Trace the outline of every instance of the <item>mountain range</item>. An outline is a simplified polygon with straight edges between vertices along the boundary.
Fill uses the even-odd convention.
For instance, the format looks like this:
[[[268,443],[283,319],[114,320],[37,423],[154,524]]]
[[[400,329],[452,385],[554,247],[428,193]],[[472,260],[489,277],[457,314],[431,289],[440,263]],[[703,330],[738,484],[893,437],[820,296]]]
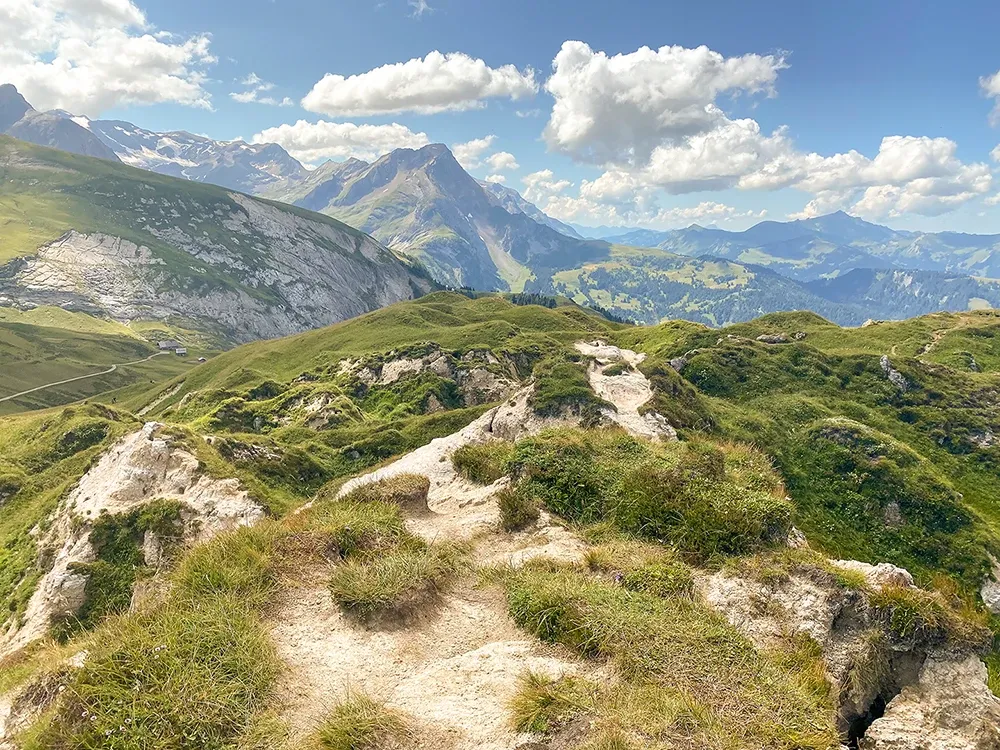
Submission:
[[[764,221],[740,233],[694,226],[673,231],[635,230],[608,237],[609,242],[657,248],[686,255],[719,257],[769,267],[791,278],[807,281],[838,276],[857,268],[901,269],[942,272],[1000,279],[1000,235],[974,235],[950,232],[928,233],[895,230],[865,221],[842,212],[788,222]]]
[[[370,163],[355,158],[307,169],[279,145],[218,141],[184,132],[156,133],[122,121],[91,120],[60,111],[39,114],[10,86],[0,87],[0,129],[25,140],[189,181],[211,184],[323,214],[367,234],[399,256],[422,265],[437,282],[454,287],[561,295],[645,324],[676,316],[718,326],[781,310],[810,309],[841,324],[856,325],[869,318],[896,318],[936,311],[1000,306],[1000,236],[904,232],[873,224],[840,212],[808,220],[760,223],[741,233],[697,226],[668,231],[572,226],[548,216],[512,188],[472,178],[444,144],[395,150]],[[310,321],[300,310],[290,314],[299,328],[330,322],[325,316]],[[270,257],[265,243],[261,258]]]

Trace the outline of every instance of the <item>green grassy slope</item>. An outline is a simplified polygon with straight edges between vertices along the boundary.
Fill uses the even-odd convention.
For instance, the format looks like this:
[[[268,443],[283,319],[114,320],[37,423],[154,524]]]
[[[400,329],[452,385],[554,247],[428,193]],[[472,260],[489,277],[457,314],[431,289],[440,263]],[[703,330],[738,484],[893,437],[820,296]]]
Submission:
[[[256,343],[228,352],[161,390],[178,389],[152,412],[163,419],[184,421],[201,429],[228,429],[218,418],[219,404],[229,398],[259,417],[280,408],[281,396],[254,403],[248,394],[263,384],[283,395],[325,386],[351,387],[336,373],[340,359],[420,351],[429,341],[460,354],[484,348],[514,356],[524,355],[529,368],[553,352],[567,351],[574,340],[603,337],[651,355],[643,367],[658,390],[656,407],[683,429],[756,443],[776,459],[796,501],[796,522],[830,554],[872,561],[887,560],[910,567],[924,581],[943,571],[971,590],[986,572],[988,550],[1000,551],[1000,497],[991,479],[1000,468],[1000,448],[989,441],[990,432],[1000,433],[996,394],[1000,388],[1000,319],[992,312],[941,315],[845,330],[811,313],[779,313],[720,331],[681,321],[645,328],[614,325],[577,308],[516,307],[495,296],[475,300],[441,292],[414,303],[403,303],[336,326],[282,340]],[[360,416],[346,419],[338,429],[317,434],[288,427],[265,427],[266,440],[292,441],[308,453],[319,444],[336,451],[353,444],[374,421],[359,401]],[[877,481],[898,483],[898,493],[913,492],[931,478],[941,486],[921,507],[902,508],[903,524],[895,528],[893,498],[875,493]],[[850,501],[842,500],[847,489],[820,477],[829,471],[852,471],[861,478]],[[908,381],[908,391],[899,392],[880,367],[883,353]],[[754,340],[758,335],[786,333],[790,343],[768,344]],[[828,434],[838,418],[859,422],[860,428]],[[904,455],[891,478],[880,474],[890,455]],[[667,360],[689,353],[680,377],[666,366]],[[152,398],[147,392],[124,403],[138,409]],[[882,448],[861,449],[870,436]],[[403,400],[417,398],[415,392],[392,396]],[[405,420],[429,419],[412,413]],[[543,367],[538,373],[564,372]]]
[[[0,402],[0,415],[64,404],[122,387],[145,384],[144,388],[189,370],[203,354],[211,354],[200,337],[155,324],[133,328],[80,313],[73,313],[57,308],[38,308],[23,312],[7,308],[0,309],[0,399],[48,384],[105,371],[113,364],[136,363],[119,367],[113,372],[60,385]],[[158,339],[179,337],[185,342],[191,341],[188,358],[165,354],[143,361],[158,351],[154,342]]]

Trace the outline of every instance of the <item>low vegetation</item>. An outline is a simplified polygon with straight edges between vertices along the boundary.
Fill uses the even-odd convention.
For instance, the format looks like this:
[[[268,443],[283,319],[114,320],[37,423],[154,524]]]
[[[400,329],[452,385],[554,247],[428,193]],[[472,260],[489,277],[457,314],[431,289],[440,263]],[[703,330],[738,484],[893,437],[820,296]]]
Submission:
[[[544,641],[563,644],[585,655],[610,659],[622,681],[603,688],[595,695],[573,682],[526,679],[513,705],[515,723],[554,731],[575,714],[583,714],[591,725],[588,747],[610,746],[611,738],[627,747],[656,743],[718,748],[832,749],[840,745],[833,723],[833,706],[825,683],[808,677],[816,671],[789,666],[758,651],[719,615],[685,597],[663,597],[629,589],[574,569],[535,565],[510,575],[506,582],[509,611],[515,622]]]
[[[484,443],[469,443],[458,448],[452,455],[452,462],[457,472],[468,480],[485,485],[491,484],[507,474],[509,461],[512,454],[512,448],[509,442],[499,440],[495,440]]]
[[[314,740],[311,744],[315,750],[377,750],[386,746],[387,742],[405,739],[407,732],[407,725],[403,716],[362,693],[353,693],[332,711],[316,732]]]
[[[501,528],[507,532],[514,532],[522,530],[533,524],[540,517],[539,504],[532,496],[516,487],[505,487],[496,494],[499,511]]]
[[[383,479],[358,485],[342,499],[345,503],[384,503],[398,506],[403,509],[413,512],[426,511],[430,482],[427,477],[415,474],[402,474]]]
[[[255,727],[256,719],[269,708],[279,664],[260,614],[276,589],[277,561],[273,552],[283,532],[275,523],[265,523],[255,528],[229,533],[193,551],[172,576],[173,589],[164,601],[146,606],[133,613],[107,618],[94,634],[85,665],[76,671],[55,703],[24,740],[25,749],[114,748],[123,749],[231,747]]]
[[[460,549],[446,543],[428,545],[418,544],[416,539],[410,539],[398,548],[378,554],[349,561],[334,570],[330,580],[330,590],[334,600],[350,613],[365,619],[386,615],[405,616],[433,601],[458,569],[461,557]]]
[[[696,558],[745,553],[782,541],[789,528],[792,509],[766,457],[748,448],[693,442],[657,446],[632,437],[619,430],[586,431],[567,429],[550,431],[518,442],[510,463],[516,491],[539,502],[553,512],[569,520],[585,523],[607,522],[626,533],[666,543]]]

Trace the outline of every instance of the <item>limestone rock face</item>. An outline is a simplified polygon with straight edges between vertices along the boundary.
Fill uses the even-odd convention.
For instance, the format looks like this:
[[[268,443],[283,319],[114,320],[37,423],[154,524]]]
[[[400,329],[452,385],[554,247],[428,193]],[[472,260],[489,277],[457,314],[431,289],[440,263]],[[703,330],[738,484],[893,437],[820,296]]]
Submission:
[[[203,204],[164,197],[135,197],[137,228],[150,238],[147,245],[108,234],[70,232],[38,249],[34,255],[11,262],[0,271],[0,299],[18,306],[52,304],[120,320],[180,318],[214,331],[229,341],[240,342],[282,336],[334,323],[430,291],[430,284],[379,243],[346,227],[305,216],[233,192],[226,200]]]
[[[224,530],[255,523],[264,517],[264,511],[234,479],[213,479],[200,472],[198,459],[160,434],[163,425],[151,422],[111,447],[83,477],[57,510],[51,526],[39,543],[44,556],[52,555],[53,563],[38,585],[29,602],[22,626],[12,625],[6,634],[0,634],[0,658],[44,636],[55,619],[75,613],[84,602],[87,577],[73,570],[77,564],[93,562],[96,555],[89,538],[94,522],[104,513],[113,515],[129,512],[156,499],[179,500],[183,505],[185,526],[192,541],[204,541]],[[155,540],[144,540],[144,553],[152,565],[158,564],[161,551]]]
[[[613,404],[615,408],[603,410],[604,417],[635,435],[655,440],[673,441],[677,439],[676,431],[663,416],[655,412],[640,413],[640,409],[654,396],[648,378],[636,368],[645,360],[646,355],[607,344],[599,340],[590,343],[578,342],[575,347],[582,353],[595,359],[589,370],[589,377],[592,388],[597,396]],[[616,375],[605,375],[608,368],[616,364],[626,366],[626,371]]]
[[[987,669],[978,656],[970,656],[961,661],[928,657],[921,670],[917,683],[906,687],[888,705],[884,715],[870,726],[860,742],[860,750],[998,750],[1000,746],[1000,699],[996,698],[986,685]]]

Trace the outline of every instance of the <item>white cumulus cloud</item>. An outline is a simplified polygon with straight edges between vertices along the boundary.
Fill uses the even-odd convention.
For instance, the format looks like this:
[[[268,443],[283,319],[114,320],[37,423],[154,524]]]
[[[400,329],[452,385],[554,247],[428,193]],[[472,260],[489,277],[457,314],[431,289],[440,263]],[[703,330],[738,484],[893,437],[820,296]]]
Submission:
[[[488,183],[499,184],[504,184],[506,181],[506,176],[501,174],[493,174],[486,176],[484,181]]]
[[[346,77],[335,74],[326,74],[303,99],[302,104],[307,110],[331,116],[365,116],[411,112],[426,114],[447,111],[461,111],[483,106],[486,100],[493,98],[519,99],[532,96],[539,90],[534,71],[529,68],[521,72],[512,64],[493,69],[483,61],[462,53],[443,53],[433,50],[423,58],[415,58],[403,63],[387,64],[364,73]]]
[[[217,62],[210,50],[210,37],[204,34],[183,38],[151,28],[143,12],[130,0],[4,0],[0,5],[0,80],[14,84],[37,109],[60,108],[94,117],[110,108],[124,104],[148,104],[168,102],[210,109],[211,97],[205,88],[207,68]]]
[[[651,217],[658,190],[673,194],[730,189],[773,190],[792,187],[812,195],[801,216],[844,208],[873,219],[897,217],[905,214],[938,215],[983,195],[991,189],[992,176],[986,163],[965,163],[957,157],[957,144],[951,139],[896,135],[884,138],[876,155],[869,157],[855,150],[827,155],[799,151],[785,126],[766,133],[754,118],[731,118],[723,108],[727,97],[760,94],[774,96],[778,74],[787,64],[782,54],[726,57],[707,48],[663,47],[610,56],[583,43],[567,41],[554,59],[553,74],[544,87],[556,99],[544,135],[549,148],[606,170],[598,179],[581,181],[578,197],[562,196],[566,211],[615,209],[620,214]],[[1000,101],[1000,72],[981,81],[984,92]]]
[[[486,152],[491,149],[493,144],[496,140],[496,136],[491,134],[481,138],[475,139],[462,143],[457,143],[452,146],[452,152],[456,159],[465,170],[473,170],[482,166],[482,159]]]
[[[295,105],[290,97],[278,98],[268,93],[274,89],[275,85],[262,79],[255,73],[251,72],[247,77],[238,82],[245,90],[229,93],[232,99],[240,103],[256,103],[273,106],[289,107]]]
[[[367,160],[372,160],[397,148],[419,148],[430,143],[424,132],[414,132],[401,124],[375,125],[321,121],[314,123],[301,120],[293,124],[287,124],[267,129],[253,136],[252,143],[277,143],[287,150],[293,157],[305,163],[313,164],[326,160],[343,160],[351,157]]]
[[[534,203],[539,203],[561,193],[573,184],[567,180],[557,180],[551,169],[545,169],[528,174],[522,178],[522,184],[526,187],[522,192],[524,198]]]
[[[656,50],[644,47],[632,53],[610,56],[579,41],[566,41],[553,61],[553,73],[544,86],[556,101],[543,136],[550,148],[591,163],[643,163],[655,148],[715,129],[725,116],[714,102],[723,93],[773,93],[778,71],[787,66],[782,55],[749,55],[728,58],[703,46],[695,49],[667,45]]]
[[[514,155],[508,152],[501,151],[493,154],[486,159],[486,162],[494,172],[498,172],[519,169],[520,167]]]

